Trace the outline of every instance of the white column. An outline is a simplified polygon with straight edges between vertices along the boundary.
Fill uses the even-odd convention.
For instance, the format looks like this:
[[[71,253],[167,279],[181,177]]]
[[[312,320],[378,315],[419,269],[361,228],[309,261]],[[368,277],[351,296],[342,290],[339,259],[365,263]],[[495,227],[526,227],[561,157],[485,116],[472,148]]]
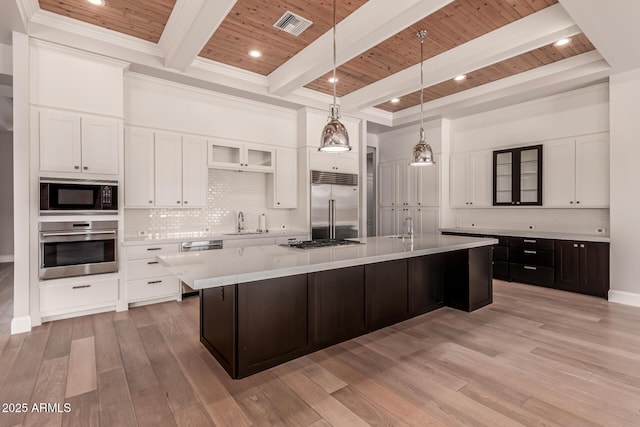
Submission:
[[[626,304],[640,306],[640,281],[638,277],[638,261],[640,257],[640,192],[637,185],[638,177],[638,165],[640,161],[640,122],[638,114],[640,110],[640,69],[611,76],[610,81],[610,228],[611,243],[610,264],[610,282],[609,300]]]
[[[13,126],[14,130],[13,147],[14,195],[14,316],[11,323],[11,334],[30,331],[31,327],[30,296],[30,249],[31,233],[36,231],[30,230],[30,115],[29,111],[30,93],[30,77],[29,37],[21,33],[13,32]]]

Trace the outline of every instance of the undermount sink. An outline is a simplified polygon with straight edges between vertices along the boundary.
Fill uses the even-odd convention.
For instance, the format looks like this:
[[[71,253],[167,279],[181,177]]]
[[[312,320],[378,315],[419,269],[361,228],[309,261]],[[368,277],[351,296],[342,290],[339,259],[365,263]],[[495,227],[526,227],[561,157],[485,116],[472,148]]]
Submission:
[[[224,235],[247,235],[262,234],[266,234],[265,232],[255,231],[234,231],[236,232],[222,233]]]

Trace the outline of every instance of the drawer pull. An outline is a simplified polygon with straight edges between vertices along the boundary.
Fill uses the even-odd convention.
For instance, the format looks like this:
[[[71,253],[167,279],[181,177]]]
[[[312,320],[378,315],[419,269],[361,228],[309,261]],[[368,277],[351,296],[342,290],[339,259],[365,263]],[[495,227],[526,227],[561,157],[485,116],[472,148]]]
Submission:
[[[531,270],[536,271],[537,269],[537,267],[531,266],[524,266],[524,269],[529,270]]]
[[[153,248],[147,248],[147,251],[156,251],[161,250],[163,249],[159,247],[155,247]]]
[[[524,253],[527,254],[537,254],[537,251],[533,250],[524,250]]]
[[[150,261],[146,263],[149,265],[159,264],[159,262],[157,261]]]
[[[528,239],[524,239],[523,242],[526,243],[536,243],[536,240]]]
[[[76,289],[89,288],[92,286],[90,285],[76,285],[78,286],[73,286],[72,289]]]
[[[162,280],[157,280],[153,281],[148,281],[147,284],[152,285],[150,284],[155,284],[162,283]]]

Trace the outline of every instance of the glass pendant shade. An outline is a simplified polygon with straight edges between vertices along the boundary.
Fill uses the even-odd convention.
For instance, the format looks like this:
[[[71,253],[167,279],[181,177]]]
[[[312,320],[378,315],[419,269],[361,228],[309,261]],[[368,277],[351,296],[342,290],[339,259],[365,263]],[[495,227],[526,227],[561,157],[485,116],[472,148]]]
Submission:
[[[339,107],[336,101],[336,85],[337,81],[336,74],[336,0],[334,0],[333,5],[333,77],[332,81],[333,85],[333,103],[331,106],[328,122],[323,128],[321,138],[321,144],[317,151],[336,153],[350,151],[351,147],[349,141],[348,133],[345,126],[339,120],[340,116]]]
[[[411,159],[410,166],[430,166],[435,164],[432,150],[429,144],[425,142],[424,134],[424,130],[420,128],[420,141],[414,146]]]
[[[328,123],[323,127],[321,138],[321,144],[318,150],[325,152],[345,152],[351,150],[347,129],[339,120],[339,107],[336,105],[331,105],[331,115]]]

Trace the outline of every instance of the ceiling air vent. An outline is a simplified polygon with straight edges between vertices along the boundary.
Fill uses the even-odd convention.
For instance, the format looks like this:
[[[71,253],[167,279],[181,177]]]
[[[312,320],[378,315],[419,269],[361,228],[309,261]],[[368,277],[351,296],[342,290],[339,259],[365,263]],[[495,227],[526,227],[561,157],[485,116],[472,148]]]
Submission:
[[[277,28],[295,36],[299,35],[310,26],[312,25],[312,22],[304,18],[289,11],[287,11],[278,20],[273,26]]]

